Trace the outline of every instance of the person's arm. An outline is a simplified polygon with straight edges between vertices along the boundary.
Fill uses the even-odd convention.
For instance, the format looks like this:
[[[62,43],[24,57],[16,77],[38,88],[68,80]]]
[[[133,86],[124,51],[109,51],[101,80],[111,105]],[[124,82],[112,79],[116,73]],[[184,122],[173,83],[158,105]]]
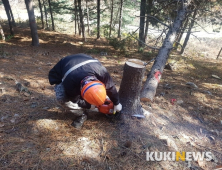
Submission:
[[[106,89],[107,95],[113,103],[114,105],[118,105],[119,103],[119,96],[115,86],[114,84],[110,89]]]
[[[97,75],[97,78],[102,82],[105,84],[106,88],[107,95],[113,103],[114,105],[118,105],[119,103],[119,96],[114,83],[110,75],[107,71],[105,67],[102,66],[98,69],[100,69],[99,72],[100,74]]]
[[[120,102],[119,101],[119,95],[117,91],[113,81],[110,75],[109,74],[105,74],[105,76],[107,80],[106,84],[107,86],[111,86],[110,88],[106,88],[107,94],[110,99],[113,103],[114,105],[113,114],[117,113],[115,112],[120,112],[122,110],[122,106]]]

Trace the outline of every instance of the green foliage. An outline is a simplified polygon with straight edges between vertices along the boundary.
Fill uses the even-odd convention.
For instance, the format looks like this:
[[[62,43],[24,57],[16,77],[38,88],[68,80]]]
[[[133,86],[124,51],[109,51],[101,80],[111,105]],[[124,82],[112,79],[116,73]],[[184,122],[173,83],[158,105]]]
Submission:
[[[6,37],[6,41],[7,41],[13,38],[15,36],[13,35],[9,35]]]
[[[126,27],[127,25],[132,24],[132,23],[135,18],[135,16],[131,16],[131,14],[130,16],[131,10],[123,10],[122,25],[122,27]]]
[[[124,41],[119,41],[118,38],[107,38],[109,42],[109,46],[110,45],[116,50],[123,48],[124,45],[125,47],[125,45]]]
[[[91,36],[96,36],[97,34],[97,27],[94,27],[91,31]]]
[[[100,52],[98,51],[100,50],[94,48],[86,50],[86,53],[91,54],[98,54]]]
[[[126,53],[128,51],[137,47],[137,40],[135,40],[139,37],[138,36],[134,34],[134,36],[129,33],[123,33],[122,36],[125,39],[120,40],[117,38],[107,38],[109,42],[109,46],[110,45],[116,50],[120,50],[122,52]]]
[[[108,37],[109,35],[110,26],[107,24],[105,26],[104,24],[101,28],[101,33],[103,33],[104,37]]]
[[[62,15],[63,14],[72,14],[73,12],[73,8],[71,3],[67,0],[60,0],[56,1],[52,1],[51,4],[52,9],[54,13]]]
[[[144,47],[139,47],[138,51],[139,53],[143,53],[144,51]]]
[[[221,27],[216,27],[218,28],[214,28],[213,31],[214,32],[220,33],[221,29]]]
[[[147,58],[151,59],[155,57],[156,57],[157,53],[156,52],[148,51],[149,52],[144,52],[143,55]]]

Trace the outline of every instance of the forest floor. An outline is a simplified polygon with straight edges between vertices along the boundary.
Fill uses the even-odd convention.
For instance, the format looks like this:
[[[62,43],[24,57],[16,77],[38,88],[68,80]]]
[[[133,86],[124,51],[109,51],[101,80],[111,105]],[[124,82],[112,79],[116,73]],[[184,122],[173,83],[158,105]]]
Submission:
[[[83,43],[80,38],[70,35],[47,31],[39,31],[40,46],[36,47],[31,46],[30,29],[16,28],[16,35],[5,42],[0,41],[0,170],[13,170],[17,169],[28,170],[60,170],[65,169],[106,170],[137,170],[149,169],[158,170],[189,170],[211,170],[222,163],[222,80],[211,76],[216,75],[222,78],[222,56],[216,61],[216,54],[220,51],[211,50],[217,45],[222,43],[222,38],[205,45],[211,51],[205,52],[203,44],[195,44],[191,45],[195,50],[188,48],[184,56],[180,56],[176,52],[172,52],[168,61],[174,65],[172,70],[165,69],[156,94],[155,100],[151,103],[143,103],[144,108],[152,114],[143,119],[129,119],[124,123],[108,119],[105,115],[98,113],[89,113],[89,117],[81,130],[77,130],[71,126],[74,116],[63,111],[56,103],[53,87],[48,84],[48,72],[61,58],[70,54],[83,53],[89,54],[101,61],[111,74],[118,90],[120,85],[123,73],[123,67],[126,60],[130,58],[137,58],[146,62],[152,59],[146,56],[151,52],[137,53],[132,47],[126,56],[110,47],[105,39],[96,40],[90,37]],[[188,162],[184,161],[146,161],[146,152],[156,152],[211,152],[213,156],[211,161],[201,160]],[[21,83],[25,88],[20,92],[16,90],[16,82]],[[198,88],[186,85],[188,81],[196,84]],[[147,75],[153,63],[147,65]]]

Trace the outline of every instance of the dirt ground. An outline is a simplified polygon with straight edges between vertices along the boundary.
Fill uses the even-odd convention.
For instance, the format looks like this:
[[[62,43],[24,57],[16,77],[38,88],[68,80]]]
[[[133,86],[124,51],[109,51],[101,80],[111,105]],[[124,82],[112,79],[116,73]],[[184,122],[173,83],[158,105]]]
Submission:
[[[143,103],[144,108],[152,114],[143,119],[127,119],[125,123],[108,118],[103,114],[91,112],[88,119],[81,130],[76,130],[70,125],[75,117],[63,111],[56,103],[53,88],[49,83],[47,78],[49,70],[63,57],[70,54],[87,53],[100,60],[112,75],[118,89],[120,85],[125,61],[129,58],[138,58],[144,61],[150,60],[145,54],[130,52],[127,57],[112,49],[104,39],[96,40],[88,37],[87,42],[82,43],[81,39],[72,35],[60,34],[55,32],[39,31],[40,47],[31,47],[30,29],[16,28],[16,35],[6,42],[0,41],[0,166],[1,170],[13,170],[17,169],[26,170],[66,170],[76,169],[95,170],[112,170],[116,169],[135,170],[151,169],[156,170],[189,170],[211,170],[222,164],[222,80],[211,76],[216,75],[222,78],[221,59],[215,60],[216,56],[211,56],[212,53],[198,53],[189,48],[183,57],[174,52],[170,56],[169,62],[174,64],[173,71],[165,69],[160,83],[158,87],[155,99],[152,103]],[[189,162],[183,161],[146,161],[146,152],[156,152],[173,152],[177,151],[196,152],[211,152],[213,156],[212,161],[193,161]],[[20,82],[23,88],[17,91],[16,82]],[[198,88],[186,85],[187,82],[195,83]],[[149,64],[146,69],[148,73],[153,64]],[[222,44],[222,39],[216,42]],[[176,99],[173,103],[172,99]]]

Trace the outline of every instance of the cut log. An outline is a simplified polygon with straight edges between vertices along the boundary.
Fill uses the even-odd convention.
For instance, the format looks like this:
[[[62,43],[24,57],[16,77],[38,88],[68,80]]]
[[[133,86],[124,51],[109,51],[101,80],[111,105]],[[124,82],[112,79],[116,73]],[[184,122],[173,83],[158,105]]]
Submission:
[[[153,101],[159,81],[160,81],[162,73],[169,55],[169,54],[173,47],[174,42],[176,38],[176,36],[179,31],[183,21],[187,13],[187,8],[189,5],[191,1],[187,1],[183,0],[183,8],[181,8],[172,26],[169,30],[167,34],[163,44],[160,50],[159,51],[154,63],[149,74],[148,73],[147,79],[143,87],[141,94],[141,101],[149,101],[147,102]]]
[[[123,107],[122,112],[125,115],[132,115],[136,114],[139,115],[143,115],[143,111],[142,107],[140,103],[140,94],[142,83],[143,76],[145,71],[145,65],[143,61],[136,59],[130,59],[125,63],[124,68],[123,76],[119,91],[120,103],[121,103]]]

